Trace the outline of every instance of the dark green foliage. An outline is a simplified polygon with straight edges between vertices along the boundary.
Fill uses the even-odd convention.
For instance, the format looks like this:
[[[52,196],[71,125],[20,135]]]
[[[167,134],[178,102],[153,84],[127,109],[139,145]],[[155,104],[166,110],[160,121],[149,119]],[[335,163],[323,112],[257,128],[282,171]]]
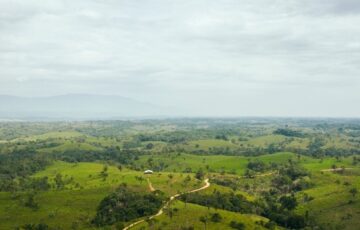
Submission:
[[[228,137],[224,134],[219,134],[215,136],[215,139],[218,139],[227,141],[228,139]]]
[[[65,183],[62,178],[62,175],[59,173],[57,173],[54,179],[56,186],[57,189],[61,189],[64,188],[65,184]]]
[[[114,224],[116,222],[126,222],[137,218],[155,214],[161,206],[164,200],[164,196],[161,192],[157,191],[147,194],[142,194],[136,193],[128,189],[126,186],[122,185],[117,190],[117,191],[104,198],[98,206],[96,215],[92,222],[94,224],[97,226],[101,226]]]
[[[25,206],[34,210],[37,210],[39,208],[39,204],[35,201],[35,193],[28,193],[26,197],[25,203],[24,204]]]
[[[258,160],[254,161],[250,161],[247,165],[247,168],[254,171],[258,172],[262,172],[266,171],[269,167],[263,162]]]
[[[152,143],[148,143],[145,147],[147,148],[145,149],[151,150],[154,146]]]
[[[295,180],[301,177],[308,176],[309,174],[305,169],[298,164],[290,161],[289,164],[285,165],[285,166],[280,168],[279,173],[279,174],[283,175],[287,175],[289,177],[293,180]]]
[[[136,150],[126,149],[121,150],[121,149],[114,147],[109,147],[102,151],[92,151],[80,150],[82,149],[61,152],[55,153],[55,158],[61,160],[69,162],[84,162],[105,161],[114,161],[123,164],[129,164],[139,155],[142,153]]]
[[[308,146],[308,150],[309,154],[315,157],[320,157],[324,154],[324,150],[321,148],[323,147],[325,143],[324,142],[321,138],[317,137],[312,140],[311,141]]]
[[[297,205],[298,204],[296,198],[293,196],[281,196],[279,200],[281,204],[281,207],[284,209],[291,210],[295,209],[295,208]]]
[[[203,194],[197,193],[187,194],[185,198],[185,196],[181,196],[180,199],[184,201],[187,200],[187,202],[192,203],[198,204],[209,207],[213,207],[218,209],[222,209],[237,212],[248,213],[252,213],[252,208],[254,204],[250,202],[243,196],[239,194],[229,193],[221,193],[217,191],[213,191],[215,192],[211,194]]]
[[[230,223],[230,227],[237,230],[245,230],[245,224],[244,224],[240,222],[235,221],[231,221]]]
[[[222,216],[218,213],[214,213],[212,214],[211,215],[210,220],[213,222],[217,222],[215,223],[220,222],[222,221]]]
[[[26,224],[24,225],[20,228],[18,229],[21,230],[19,229],[24,230],[48,230],[52,229],[46,224],[42,223],[38,224]]]
[[[19,185],[18,190],[24,191],[28,190],[45,191],[49,190],[51,186],[50,185],[48,181],[48,177],[44,177],[36,178],[26,177],[28,178],[19,178]]]
[[[42,156],[38,156],[33,148],[29,147],[24,149],[14,149],[11,153],[7,154],[0,154],[0,191],[13,191],[18,189],[18,187],[13,180],[18,177],[26,177],[40,170],[42,170],[52,162],[46,157]]]
[[[304,137],[304,134],[303,133],[299,131],[293,130],[287,128],[287,129],[280,128],[276,130],[273,133],[275,134],[282,135],[290,137]]]
[[[202,169],[201,168],[196,172],[195,177],[196,179],[201,180],[203,179],[205,175]]]
[[[353,189],[349,189],[351,190],[349,191],[352,195],[354,198],[358,192],[357,188],[351,188]]]

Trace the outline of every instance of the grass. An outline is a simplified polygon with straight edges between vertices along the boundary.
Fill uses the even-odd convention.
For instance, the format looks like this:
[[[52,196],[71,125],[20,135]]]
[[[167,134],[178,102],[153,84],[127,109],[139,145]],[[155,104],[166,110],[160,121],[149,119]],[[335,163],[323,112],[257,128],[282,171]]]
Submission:
[[[243,175],[246,169],[247,164],[251,160],[260,160],[269,163],[273,162],[277,163],[281,163],[286,162],[290,159],[295,157],[294,153],[278,153],[269,155],[265,155],[256,157],[232,156],[215,155],[207,156],[185,154],[175,155],[177,154],[167,155],[149,155],[141,156],[137,163],[139,166],[143,165],[147,165],[148,158],[153,158],[153,162],[159,163],[161,162],[168,166],[163,170],[168,171],[172,171],[181,172],[187,169],[187,168],[191,168],[193,172],[201,168],[205,170],[208,167],[210,171],[219,172],[224,171],[230,173],[234,173],[239,175]]]
[[[181,227],[187,227],[192,226],[196,229],[204,229],[204,224],[199,221],[200,217],[208,215],[209,216],[213,213],[219,213],[222,217],[222,221],[218,223],[213,222],[209,221],[206,229],[211,230],[216,230],[231,229],[229,225],[232,220],[245,224],[246,229],[265,229],[264,227],[256,223],[263,221],[265,224],[268,220],[267,219],[259,216],[253,215],[243,214],[222,210],[216,210],[212,208],[209,209],[206,207],[188,203],[186,204],[180,201],[175,201],[171,206],[172,209],[176,208],[178,211],[174,214],[172,218],[165,214],[155,218],[155,224],[152,229],[159,229],[161,226],[161,229],[181,229]],[[134,229],[149,229],[149,224],[145,222],[133,228]]]
[[[270,144],[274,143],[274,144],[283,142],[284,141],[287,139],[285,136],[279,135],[264,135],[266,136],[261,136],[253,138],[247,141],[243,141],[240,143],[256,146],[261,147],[265,147],[269,145]]]
[[[189,144],[182,146],[186,149],[198,149],[207,150],[210,148],[218,147],[229,148],[236,148],[237,146],[229,141],[214,139],[204,139],[206,140],[201,140],[191,141],[187,143]],[[196,147],[197,146],[199,147]]]
[[[312,180],[315,185],[314,187],[306,190],[299,194],[298,197],[301,202],[303,193],[305,193],[314,198],[314,199],[309,202],[304,202],[297,208],[297,212],[302,213],[308,211],[311,217],[316,218],[319,223],[329,229],[354,229],[354,226],[358,226],[358,221],[360,217],[360,195],[352,196],[350,192],[349,192],[351,188],[356,188],[360,191],[360,169],[356,168],[343,174],[328,172],[323,173],[319,172],[313,173]]]
[[[84,162],[80,163],[70,163],[59,161],[48,167],[43,171],[41,171],[35,174],[34,177],[42,177],[47,176],[52,183],[57,173],[61,173],[65,181],[73,177],[73,182],[65,186],[69,189],[77,189],[74,185],[79,184],[81,188],[89,189],[87,188],[108,187],[117,186],[121,183],[126,183],[130,185],[136,185],[140,183],[135,179],[135,176],[142,176],[144,173],[131,170],[125,168],[120,171],[117,167],[113,166],[109,166],[107,171],[108,177],[104,181],[100,174],[104,167],[104,164],[98,163],[88,163]],[[143,188],[146,187],[144,182]]]
[[[35,200],[39,203],[39,210],[34,210],[23,205],[26,195],[26,194],[20,192],[15,200],[10,193],[0,192],[0,229],[15,229],[16,227],[31,223],[46,223],[52,227],[59,227],[62,229],[71,229],[72,225],[78,225],[80,229],[87,229],[89,228],[88,224],[95,214],[97,206],[102,199],[110,192],[108,188],[93,188],[95,189],[72,190],[50,191],[44,192],[40,192],[35,196]]]
[[[74,150],[95,151],[100,151],[103,149],[99,147],[97,147],[88,143],[84,143],[68,141],[65,141],[64,143],[54,147],[38,149],[38,153],[42,153],[61,152]]]
[[[70,139],[72,138],[84,136],[85,135],[81,133],[76,131],[58,131],[56,132],[50,132],[43,134],[30,136],[28,137],[17,138],[12,140],[12,142],[23,141],[29,142],[30,141],[44,140],[51,139]]]
[[[146,180],[140,181],[134,177],[145,177],[142,172],[135,171],[124,168],[120,171],[116,166],[108,166],[108,176],[105,181],[99,174],[103,170],[104,165],[100,163],[70,163],[58,161],[44,170],[35,174],[34,177],[48,177],[53,187],[50,191],[39,192],[35,195],[35,199],[39,204],[39,210],[33,210],[24,206],[26,195],[25,193],[18,193],[15,199],[10,193],[4,192],[0,193],[0,229],[12,229],[30,223],[39,223],[44,222],[53,227],[60,227],[63,229],[71,229],[72,225],[76,225],[81,229],[87,229],[92,228],[89,224],[96,212],[96,208],[101,200],[115,189],[120,183],[126,183],[135,190],[148,193],[149,189]],[[193,178],[189,184],[183,185],[183,180],[188,174],[164,173],[156,173],[148,176],[155,188],[163,191],[168,196],[172,195],[180,191],[187,191],[201,186],[203,184]],[[56,190],[54,187],[54,178],[58,172],[62,174],[63,180],[68,182],[63,190]],[[168,175],[171,174],[171,179]]]
[[[341,158],[338,160],[335,158],[329,157],[322,159],[317,159],[309,157],[303,156],[301,156],[300,162],[304,167],[306,169],[310,171],[319,171],[325,169],[330,169],[334,165],[338,166],[336,167],[341,167],[343,166],[347,168],[355,167],[352,164],[352,159],[351,155],[350,157]]]

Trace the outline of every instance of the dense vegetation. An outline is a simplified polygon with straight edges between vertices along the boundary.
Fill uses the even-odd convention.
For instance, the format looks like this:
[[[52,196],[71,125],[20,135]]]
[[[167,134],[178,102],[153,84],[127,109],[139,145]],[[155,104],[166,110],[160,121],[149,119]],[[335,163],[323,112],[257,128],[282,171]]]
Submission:
[[[60,122],[22,122],[0,123],[0,229],[68,229],[121,228],[139,219],[147,220],[133,229],[253,229],[275,229],[279,227],[290,229],[357,229],[360,217],[360,203],[358,192],[360,188],[360,121],[348,119],[309,120],[293,119],[250,119],[184,119],[128,121]],[[162,215],[151,219],[147,218],[158,211],[168,201],[169,196],[182,193],[178,201],[171,202]],[[189,194],[184,192],[202,187],[206,178],[210,179],[211,186],[207,189]],[[154,174],[143,174],[149,168]]]
[[[121,185],[115,192],[106,197],[101,201],[99,206],[95,217],[92,222],[98,226],[110,225],[119,222],[126,222],[140,217],[147,216],[151,215],[156,213],[161,206],[165,195],[158,191],[148,194],[133,193],[134,191],[129,190],[126,185]]]

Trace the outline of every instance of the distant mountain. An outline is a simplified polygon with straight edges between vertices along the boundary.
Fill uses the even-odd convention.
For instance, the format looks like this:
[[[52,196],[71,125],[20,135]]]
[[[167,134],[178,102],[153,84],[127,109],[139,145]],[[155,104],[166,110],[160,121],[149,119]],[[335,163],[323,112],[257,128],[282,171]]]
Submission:
[[[166,109],[156,105],[141,102],[131,99],[119,96],[88,95],[80,94],[72,94],[68,95],[65,95],[49,97],[20,97],[4,95],[0,95],[0,119],[23,119],[27,120],[32,119],[50,119],[54,120],[79,119],[112,119],[138,117],[150,117],[168,115]]]

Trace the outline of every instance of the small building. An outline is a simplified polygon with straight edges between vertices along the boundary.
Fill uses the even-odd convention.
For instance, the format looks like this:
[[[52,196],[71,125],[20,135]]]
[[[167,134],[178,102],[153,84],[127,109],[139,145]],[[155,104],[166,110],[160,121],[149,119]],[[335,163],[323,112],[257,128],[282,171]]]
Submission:
[[[145,169],[144,174],[153,174],[153,171],[151,170],[146,170]]]

